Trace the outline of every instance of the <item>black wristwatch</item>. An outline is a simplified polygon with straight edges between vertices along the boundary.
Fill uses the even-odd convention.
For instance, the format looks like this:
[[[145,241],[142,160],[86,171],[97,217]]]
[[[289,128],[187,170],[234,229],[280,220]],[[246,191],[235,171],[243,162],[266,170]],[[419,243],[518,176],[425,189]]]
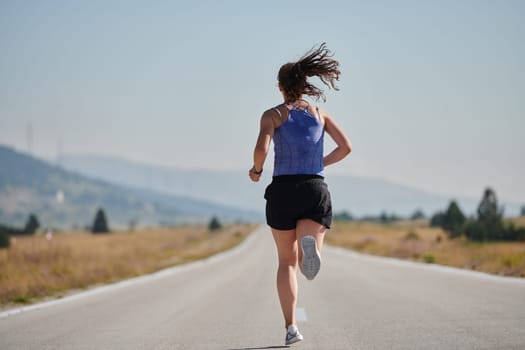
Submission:
[[[255,165],[252,169],[255,174],[257,175],[261,175],[263,173],[263,169],[262,169],[259,171],[256,170]]]

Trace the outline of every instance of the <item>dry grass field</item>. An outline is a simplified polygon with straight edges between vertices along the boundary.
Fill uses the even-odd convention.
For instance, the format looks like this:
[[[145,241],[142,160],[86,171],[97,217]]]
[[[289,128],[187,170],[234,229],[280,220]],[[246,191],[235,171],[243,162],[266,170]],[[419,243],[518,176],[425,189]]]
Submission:
[[[326,237],[326,241],[331,244],[348,248],[365,253],[457,267],[508,276],[525,277],[525,242],[502,242],[480,243],[472,242],[462,238],[450,240],[442,229],[429,227],[427,221],[401,221],[390,224],[382,224],[370,222],[336,222]],[[525,220],[520,218],[513,220],[516,225],[525,226]]]
[[[207,227],[198,227],[192,226],[176,228],[161,228],[138,230],[134,232],[118,232],[95,235],[84,232],[66,232],[54,234],[52,239],[48,240],[45,235],[12,238],[10,249],[0,249],[0,307],[8,307],[14,304],[29,303],[45,297],[59,297],[72,290],[115,281],[152,272],[164,268],[206,257],[227,249],[241,242],[255,227],[248,225],[233,225],[211,233]]]

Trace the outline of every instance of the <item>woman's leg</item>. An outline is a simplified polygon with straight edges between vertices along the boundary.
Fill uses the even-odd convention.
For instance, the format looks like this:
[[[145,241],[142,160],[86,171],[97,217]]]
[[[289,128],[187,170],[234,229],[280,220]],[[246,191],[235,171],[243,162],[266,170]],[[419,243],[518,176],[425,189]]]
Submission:
[[[305,236],[312,236],[316,239],[318,253],[320,257],[325,235],[327,228],[323,225],[309,219],[302,219],[298,220],[296,229],[297,241],[301,243],[301,239]],[[303,257],[302,249],[298,249],[298,258],[299,264],[301,264]]]
[[[277,288],[282,311],[285,321],[285,328],[292,324],[296,325],[295,311],[297,300],[297,278],[296,271],[298,259],[298,249],[296,235],[296,230],[278,230],[272,229],[273,236],[276,243],[279,263],[277,275]]]

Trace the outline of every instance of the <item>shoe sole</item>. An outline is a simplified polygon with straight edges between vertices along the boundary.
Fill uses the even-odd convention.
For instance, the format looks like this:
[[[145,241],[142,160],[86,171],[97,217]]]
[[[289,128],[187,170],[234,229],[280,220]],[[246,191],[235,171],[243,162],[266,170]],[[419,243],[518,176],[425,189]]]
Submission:
[[[319,272],[321,263],[319,255],[317,251],[317,243],[314,237],[310,236],[306,236],[301,239],[301,246],[303,257],[301,267],[302,272],[308,280],[313,280]]]

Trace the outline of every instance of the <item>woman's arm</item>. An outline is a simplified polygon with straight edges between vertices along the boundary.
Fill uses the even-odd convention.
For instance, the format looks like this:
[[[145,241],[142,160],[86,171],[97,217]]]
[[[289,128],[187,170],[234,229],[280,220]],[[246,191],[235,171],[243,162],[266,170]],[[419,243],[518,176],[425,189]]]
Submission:
[[[325,128],[326,132],[329,134],[336,144],[337,146],[332,152],[325,156],[323,160],[323,164],[325,167],[335,163],[343,159],[350,153],[352,149],[352,145],[350,141],[339,126],[335,122],[328,114],[324,114]]]
[[[274,132],[274,124],[271,110],[270,110],[263,113],[260,123],[260,130],[254,151],[254,164],[249,173],[250,179],[255,182],[259,181],[262,173],[263,167],[267,154],[269,150],[270,142],[273,136]]]

